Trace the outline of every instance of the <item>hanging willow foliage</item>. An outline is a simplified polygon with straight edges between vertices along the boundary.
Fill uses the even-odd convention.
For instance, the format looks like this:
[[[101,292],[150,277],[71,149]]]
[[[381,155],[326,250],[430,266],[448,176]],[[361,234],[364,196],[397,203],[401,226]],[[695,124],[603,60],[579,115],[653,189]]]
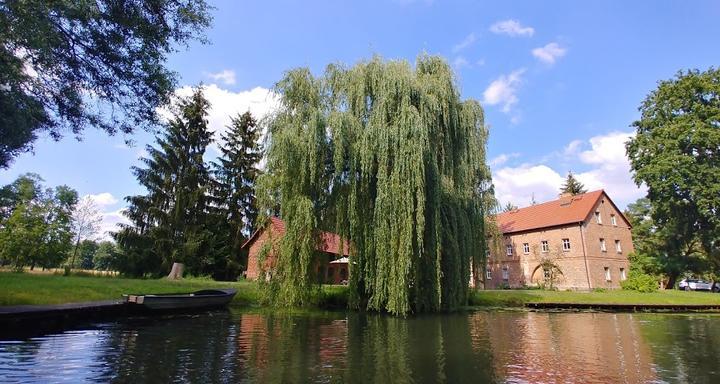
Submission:
[[[487,135],[482,108],[476,100],[460,101],[451,67],[440,57],[420,55],[414,69],[406,61],[384,61],[377,57],[349,68],[331,64],[322,77],[316,78],[306,69],[290,70],[275,88],[281,98],[281,108],[268,122],[267,173],[260,182],[260,204],[267,210],[277,209],[287,224],[287,233],[280,241],[275,271],[266,289],[273,302],[284,305],[308,304],[317,288],[315,245],[319,228],[335,231],[352,243],[350,273],[351,306],[400,314],[454,309],[466,303],[471,263],[477,272],[484,266],[486,202],[492,200],[490,176],[485,157]]]

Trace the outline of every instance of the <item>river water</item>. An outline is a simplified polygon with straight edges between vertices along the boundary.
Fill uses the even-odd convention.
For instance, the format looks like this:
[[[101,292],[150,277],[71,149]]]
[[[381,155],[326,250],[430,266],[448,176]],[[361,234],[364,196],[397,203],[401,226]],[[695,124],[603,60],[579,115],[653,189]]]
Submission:
[[[720,383],[720,315],[508,312],[482,311],[420,316],[406,319],[349,312],[306,312],[292,314],[233,310],[183,316],[126,319],[118,322],[95,324],[78,330],[15,341],[0,341],[0,382],[110,382],[151,383],[190,382],[194,383],[223,382],[291,383],[295,382],[406,383],[644,383]]]

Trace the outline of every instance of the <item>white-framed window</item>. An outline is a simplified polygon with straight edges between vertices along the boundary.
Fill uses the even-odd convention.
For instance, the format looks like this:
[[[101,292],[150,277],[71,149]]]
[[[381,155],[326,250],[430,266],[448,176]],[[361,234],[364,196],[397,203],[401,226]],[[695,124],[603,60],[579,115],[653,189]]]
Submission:
[[[600,249],[602,252],[606,252],[607,251],[605,239],[603,238],[601,238],[599,239],[600,243]]]
[[[546,280],[546,281],[551,279],[551,272],[550,268],[544,268],[543,271],[544,280]]]
[[[606,281],[611,281],[611,275],[610,268],[608,267],[604,267],[605,277]]]
[[[530,250],[530,248],[529,243],[523,243],[523,250],[524,254],[529,254]]]
[[[502,279],[505,281],[509,280],[509,271],[507,266],[503,266],[502,269]]]
[[[617,252],[618,253],[622,253],[622,249],[621,245],[620,240],[615,240],[615,248]]]
[[[541,248],[542,252],[549,252],[549,244],[547,240],[543,240],[542,242],[541,240]]]
[[[492,270],[488,267],[486,270],[486,278],[487,280],[491,280],[492,278]]]
[[[568,238],[564,238],[563,240],[562,238],[563,250],[564,251],[569,251],[571,248],[570,240]]]
[[[506,245],[506,255],[508,256],[512,256],[513,254],[513,248],[511,244],[507,244],[509,245]]]
[[[616,217],[614,214],[611,214],[611,223],[613,226],[617,226],[617,222]]]
[[[623,268],[619,268],[620,272],[620,279],[622,280],[626,280],[626,278],[625,269]]]
[[[602,220],[600,211],[596,211],[595,214],[595,216],[597,224],[602,224]]]

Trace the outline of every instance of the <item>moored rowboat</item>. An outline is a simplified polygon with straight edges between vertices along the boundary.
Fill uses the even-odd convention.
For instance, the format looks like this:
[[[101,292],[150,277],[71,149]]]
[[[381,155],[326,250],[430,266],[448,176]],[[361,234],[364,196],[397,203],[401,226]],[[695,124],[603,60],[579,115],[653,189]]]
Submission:
[[[138,305],[151,310],[174,310],[211,308],[224,307],[230,302],[237,292],[237,289],[210,289],[187,293],[155,294],[133,294],[123,295],[124,302],[131,305]]]

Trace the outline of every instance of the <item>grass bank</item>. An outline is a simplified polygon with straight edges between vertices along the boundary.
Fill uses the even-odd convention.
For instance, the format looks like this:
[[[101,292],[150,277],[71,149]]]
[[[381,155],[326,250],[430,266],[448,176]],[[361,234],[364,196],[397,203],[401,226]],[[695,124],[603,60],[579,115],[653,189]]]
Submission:
[[[470,305],[488,307],[521,307],[528,303],[567,303],[590,304],[626,304],[649,305],[715,305],[720,304],[720,294],[708,292],[688,292],[676,290],[668,290],[651,293],[642,293],[634,291],[616,290],[609,290],[602,292],[579,292],[532,290],[478,290],[472,292],[470,296]]]
[[[238,291],[231,305],[236,306],[259,305],[261,298],[256,282],[220,282],[208,279],[187,278],[175,282],[165,279],[132,279],[113,276],[66,276],[47,274],[0,272],[0,306],[57,304],[117,299],[123,294],[132,293],[164,293],[189,292],[209,288],[234,288]],[[324,308],[347,308],[347,286],[323,286],[323,293],[318,306]]]
[[[171,281],[164,279],[132,279],[117,277],[77,276],[0,272],[0,306],[36,304],[58,304],[76,302],[117,299],[124,293],[159,293],[188,292],[206,288],[225,287],[237,288],[238,292],[231,305],[260,305],[260,293],[255,282],[221,282],[205,279],[185,279],[178,281]],[[653,293],[641,293],[632,291],[612,290],[601,292],[582,292],[527,290],[477,290],[470,293],[469,305],[477,307],[521,307],[528,303],[640,304],[715,305],[720,304],[720,294],[705,292],[687,292],[675,290],[660,291]],[[347,286],[324,286],[319,306],[323,308],[346,308],[348,292]]]

